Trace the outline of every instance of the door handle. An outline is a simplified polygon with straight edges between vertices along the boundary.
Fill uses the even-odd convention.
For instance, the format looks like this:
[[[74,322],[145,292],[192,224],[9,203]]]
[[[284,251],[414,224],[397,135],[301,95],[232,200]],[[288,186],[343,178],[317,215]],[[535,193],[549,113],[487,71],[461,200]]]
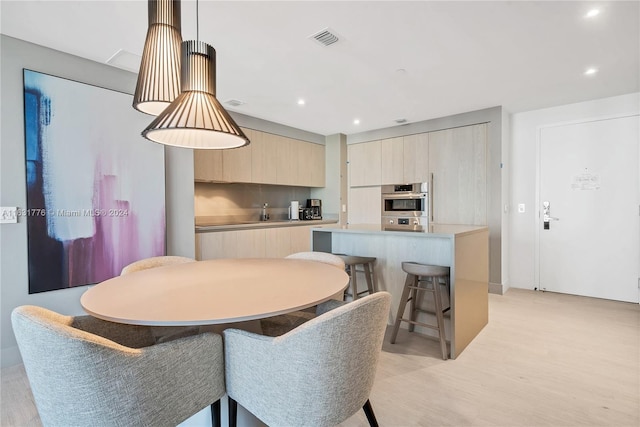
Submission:
[[[549,223],[553,220],[554,221],[559,221],[559,218],[550,216],[550,202],[548,201],[544,201],[543,204],[543,229],[547,230],[550,229]]]

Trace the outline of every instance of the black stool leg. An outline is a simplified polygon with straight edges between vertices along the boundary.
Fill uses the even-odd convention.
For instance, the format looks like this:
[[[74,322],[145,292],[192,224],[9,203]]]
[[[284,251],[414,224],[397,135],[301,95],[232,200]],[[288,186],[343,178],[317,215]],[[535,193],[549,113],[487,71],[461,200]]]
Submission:
[[[211,406],[212,426],[213,427],[221,427],[221,407],[220,400],[219,400],[209,405]]]
[[[237,427],[237,403],[235,400],[230,397],[228,397],[228,405],[229,409],[228,420],[229,427]]]
[[[378,423],[377,421],[370,402],[371,401],[367,400],[364,405],[363,408],[364,411],[370,426],[371,427],[378,427]]]

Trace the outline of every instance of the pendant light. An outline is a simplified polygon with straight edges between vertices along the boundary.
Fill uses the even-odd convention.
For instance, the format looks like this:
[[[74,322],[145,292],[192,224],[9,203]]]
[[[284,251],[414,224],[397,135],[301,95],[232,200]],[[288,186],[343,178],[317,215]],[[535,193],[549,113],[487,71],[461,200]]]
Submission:
[[[199,41],[198,28],[196,41],[186,41],[182,43],[181,66],[181,94],[141,133],[144,137],[152,141],[168,145],[196,149],[220,149],[235,148],[247,145],[251,142],[216,98],[216,65],[215,50],[212,46]]]
[[[148,28],[133,101],[133,106],[136,110],[153,115],[157,115],[165,109],[180,93],[180,50],[182,41],[181,32],[181,9],[180,0],[148,0]]]

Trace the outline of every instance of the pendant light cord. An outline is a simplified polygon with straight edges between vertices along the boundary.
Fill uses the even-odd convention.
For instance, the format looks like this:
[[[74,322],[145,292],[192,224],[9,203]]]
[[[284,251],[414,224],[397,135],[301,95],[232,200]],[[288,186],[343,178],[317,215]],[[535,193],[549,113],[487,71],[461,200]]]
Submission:
[[[196,41],[199,42],[199,0],[196,0]]]

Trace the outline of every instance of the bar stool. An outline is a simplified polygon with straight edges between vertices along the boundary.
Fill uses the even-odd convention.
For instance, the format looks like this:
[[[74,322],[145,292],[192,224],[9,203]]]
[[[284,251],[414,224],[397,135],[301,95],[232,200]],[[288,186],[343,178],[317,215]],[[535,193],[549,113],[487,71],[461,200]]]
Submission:
[[[350,277],[351,294],[354,300],[358,299],[359,296],[366,293],[372,294],[376,291],[373,264],[377,259],[374,257],[355,256],[342,254],[335,254],[343,260],[345,264],[346,270]],[[367,283],[367,290],[358,292],[357,283],[357,273],[363,273]],[[357,268],[361,265],[362,269]]]
[[[444,321],[444,317],[443,313],[450,310],[450,306],[443,309],[442,298],[440,286],[440,278],[444,279],[444,283],[448,293],[450,284],[449,277],[451,268],[447,267],[421,264],[412,262],[402,262],[402,269],[407,275],[396,318],[390,341],[391,345],[395,343],[401,321],[409,322],[409,332],[414,330],[415,325],[426,327],[438,331],[439,340],[443,359],[447,361],[448,355],[445,334]],[[434,308],[437,324],[432,325],[416,321],[418,312],[429,312],[418,307],[418,291],[432,292],[434,299]],[[410,303],[410,316],[408,319],[403,317],[408,300]],[[424,288],[420,285],[424,283]]]

